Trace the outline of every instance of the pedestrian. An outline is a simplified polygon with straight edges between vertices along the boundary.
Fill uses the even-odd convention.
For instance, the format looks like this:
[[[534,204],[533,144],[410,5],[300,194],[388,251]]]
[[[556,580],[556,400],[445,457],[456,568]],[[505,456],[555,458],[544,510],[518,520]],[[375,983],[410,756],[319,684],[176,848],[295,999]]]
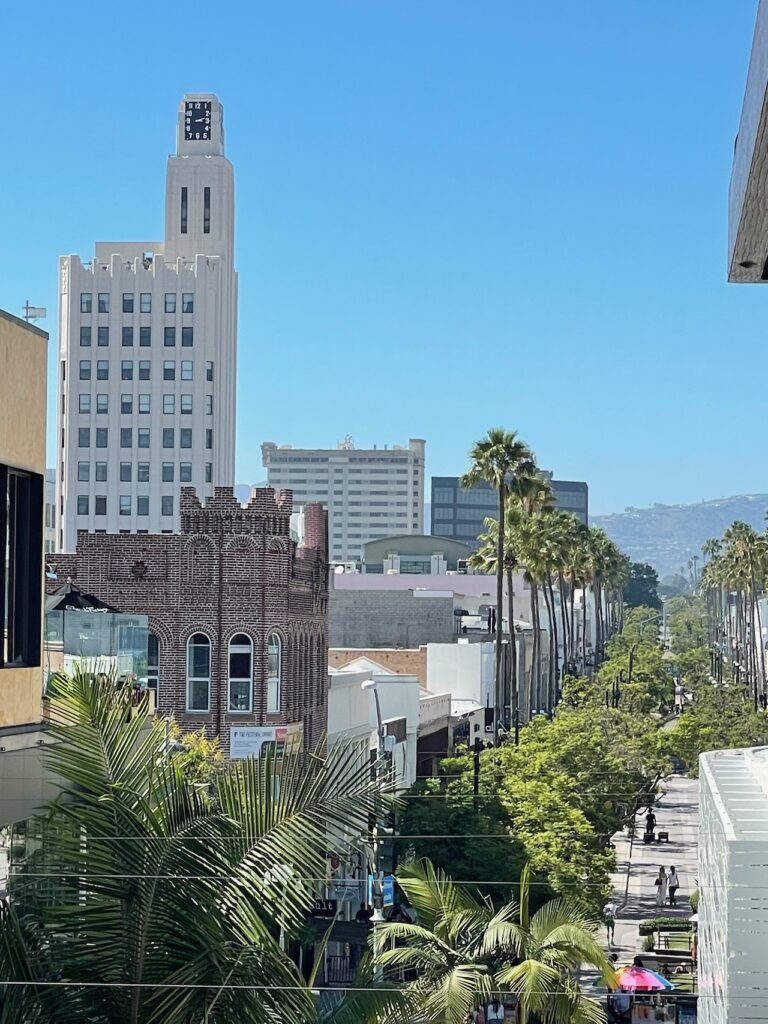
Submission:
[[[669,903],[670,907],[676,906],[676,893],[679,887],[679,879],[676,872],[675,866],[671,866],[667,881],[669,896]]]
[[[646,833],[651,833],[655,831],[656,824],[657,820],[655,814],[650,806],[646,815]]]
[[[656,897],[655,902],[658,907],[663,907],[666,898],[667,886],[667,878],[665,868],[661,865],[658,875],[654,881],[654,884],[656,888]]]
[[[504,1019],[504,1007],[498,998],[494,998],[488,1005],[486,1013],[486,1018],[487,1024],[500,1024]]]
[[[613,945],[615,930],[615,920],[618,910],[618,904],[612,900],[607,903],[603,909],[603,914],[606,927],[608,946]]]
[[[475,1024],[486,1024],[486,1017],[484,1009],[482,1003],[476,1010],[474,1016],[474,1020]]]

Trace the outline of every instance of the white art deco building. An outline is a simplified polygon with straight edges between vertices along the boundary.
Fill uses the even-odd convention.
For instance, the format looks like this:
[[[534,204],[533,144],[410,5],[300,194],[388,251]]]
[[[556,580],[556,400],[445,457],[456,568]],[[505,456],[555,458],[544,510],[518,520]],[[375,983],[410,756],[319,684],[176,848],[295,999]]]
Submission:
[[[213,94],[186,94],[179,108],[176,153],[168,158],[166,182],[165,237],[161,242],[98,242],[91,262],[72,255],[60,259],[59,448],[57,483],[61,551],[75,551],[77,530],[116,532],[170,532],[178,528],[179,487],[194,484],[200,497],[211,495],[215,485],[234,485],[237,322],[237,277],[234,267],[234,181],[232,165],[224,155],[223,107]]]
[[[768,1020],[768,748],[722,750],[700,755],[699,912],[699,1020],[704,1024],[744,1024]]]

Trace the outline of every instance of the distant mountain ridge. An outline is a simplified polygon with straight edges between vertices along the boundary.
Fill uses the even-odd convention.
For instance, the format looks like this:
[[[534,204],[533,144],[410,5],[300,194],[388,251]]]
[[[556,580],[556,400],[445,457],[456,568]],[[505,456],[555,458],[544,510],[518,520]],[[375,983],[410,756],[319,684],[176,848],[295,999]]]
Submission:
[[[623,512],[604,516],[590,516],[590,524],[601,527],[634,561],[648,562],[655,567],[660,577],[678,573],[694,555],[701,557],[701,546],[708,538],[721,536],[734,520],[742,520],[761,532],[766,527],[765,517],[768,510],[768,494],[748,494],[687,505],[667,505],[657,504],[645,509],[630,507]]]

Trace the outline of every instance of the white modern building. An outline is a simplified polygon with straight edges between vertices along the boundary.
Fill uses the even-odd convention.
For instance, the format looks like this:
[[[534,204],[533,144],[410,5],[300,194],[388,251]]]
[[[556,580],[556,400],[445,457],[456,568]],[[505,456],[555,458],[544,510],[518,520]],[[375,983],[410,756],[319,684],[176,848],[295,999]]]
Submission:
[[[77,530],[116,532],[171,532],[178,528],[179,487],[193,484],[202,499],[212,494],[215,485],[234,485],[237,321],[237,277],[234,267],[234,181],[232,165],[224,154],[223,107],[212,93],[186,94],[178,112],[176,151],[167,165],[164,241],[96,242],[94,258],[86,263],[74,254],[60,259],[59,452],[57,471],[60,550],[75,551]]]
[[[422,534],[424,520],[425,440],[411,438],[409,445],[357,450],[349,436],[334,449],[300,449],[268,442],[262,444],[263,463],[267,470],[269,487],[292,489],[296,507],[311,502],[321,502],[329,511],[329,549],[332,562],[362,560],[365,542],[397,534]]]
[[[56,500],[56,481],[54,469],[48,468],[45,475],[44,496],[45,505],[44,512],[44,554],[54,553],[57,549],[58,534],[57,529]]]
[[[768,866],[768,748],[726,750],[703,754],[700,759],[699,893],[699,1019],[702,1024],[744,1024],[768,1018]]]

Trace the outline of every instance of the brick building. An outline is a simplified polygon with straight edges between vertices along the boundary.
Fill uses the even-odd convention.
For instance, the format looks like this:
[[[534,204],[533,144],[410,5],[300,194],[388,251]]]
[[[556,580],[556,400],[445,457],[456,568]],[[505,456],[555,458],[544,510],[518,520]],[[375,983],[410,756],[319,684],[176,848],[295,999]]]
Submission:
[[[239,504],[231,487],[219,487],[203,507],[193,487],[181,489],[179,534],[134,534],[78,533],[76,553],[51,555],[48,561],[57,576],[56,587],[69,578],[82,590],[126,612],[148,614],[150,634],[148,678],[157,687],[158,712],[173,715],[186,730],[204,726],[210,735],[219,735],[225,752],[230,750],[231,730],[247,727],[274,727],[303,721],[305,743],[312,744],[325,732],[327,713],[327,515],[320,505],[305,506],[305,543],[299,548],[290,537],[291,491],[255,488],[247,505]]]

